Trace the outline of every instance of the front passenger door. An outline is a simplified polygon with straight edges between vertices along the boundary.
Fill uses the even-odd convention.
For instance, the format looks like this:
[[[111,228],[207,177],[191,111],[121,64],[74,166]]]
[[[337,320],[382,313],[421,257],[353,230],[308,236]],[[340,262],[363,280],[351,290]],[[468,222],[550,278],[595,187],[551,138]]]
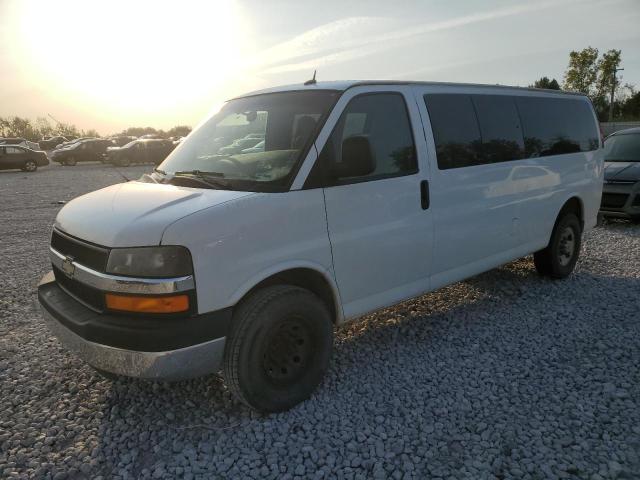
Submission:
[[[427,199],[421,193],[427,193],[428,168],[426,158],[426,146],[415,102],[408,87],[385,87],[381,90],[359,93],[357,88],[344,94],[337,109],[344,104],[344,109],[322,149],[316,165],[322,170],[328,230],[333,256],[336,281],[340,292],[345,318],[350,318],[422,293],[429,288],[432,236],[432,221]],[[367,144],[373,157],[370,171],[356,171]],[[310,178],[318,174],[318,169],[314,168]]]

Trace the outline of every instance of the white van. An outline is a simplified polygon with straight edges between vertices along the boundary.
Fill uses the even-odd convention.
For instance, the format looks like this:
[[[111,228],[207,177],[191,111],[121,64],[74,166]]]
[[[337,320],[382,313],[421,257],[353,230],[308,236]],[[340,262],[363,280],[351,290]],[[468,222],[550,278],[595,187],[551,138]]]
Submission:
[[[57,216],[49,249],[54,270],[39,285],[39,298],[47,324],[64,345],[102,373],[154,379],[180,379],[223,370],[227,385],[248,406],[265,412],[282,411],[309,397],[324,375],[331,356],[334,325],[464,279],[532,253],[539,273],[559,279],[571,274],[580,252],[582,232],[595,226],[603,182],[602,144],[594,109],[586,96],[550,91],[494,86],[401,82],[327,82],[270,89],[235,98],[191,133],[151,175],[84,195],[68,203]],[[228,147],[245,139],[263,139],[261,150],[246,153]]]

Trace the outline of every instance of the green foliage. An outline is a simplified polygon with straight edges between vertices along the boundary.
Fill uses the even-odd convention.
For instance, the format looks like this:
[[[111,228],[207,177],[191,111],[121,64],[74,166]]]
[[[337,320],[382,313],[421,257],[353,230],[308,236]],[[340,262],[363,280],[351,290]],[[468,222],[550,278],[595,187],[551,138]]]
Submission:
[[[622,94],[622,88],[620,82],[622,76],[615,77],[614,73],[621,63],[621,50],[611,49],[600,56],[597,48],[589,47],[582,50],[570,52],[569,64],[564,76],[563,89],[584,93],[590,97],[601,121],[607,120],[610,102],[610,93],[613,88],[617,98]],[[625,102],[614,101],[614,111],[618,105]]]
[[[570,51],[569,64],[564,76],[564,81],[563,88],[566,90],[581,92],[587,95],[591,96],[595,94],[595,86],[598,75],[598,49],[592,47],[588,47],[580,51]]]
[[[191,132],[192,128],[189,126],[184,125],[180,125],[172,128],[167,131],[166,134],[169,137],[182,137],[186,136]]]
[[[65,136],[86,137],[100,137],[101,135],[94,129],[83,130],[78,129],[75,125],[60,123],[53,126],[46,117],[38,117],[35,121],[25,118],[14,116],[16,117],[0,117],[0,137],[20,137],[30,141],[37,142],[44,138],[59,135]],[[167,138],[173,136],[185,136],[191,131],[191,127],[183,125],[179,125],[172,128],[166,132],[149,127],[132,127],[127,129],[120,133],[120,135],[126,135],[141,136],[147,134],[157,134]]]
[[[533,85],[530,85],[531,88],[537,88],[544,89],[559,90],[561,89],[559,84],[555,78],[550,80],[548,77],[545,76],[535,81]]]
[[[640,91],[636,92],[631,87],[631,94],[625,101],[620,104],[620,110],[621,116],[623,120],[640,120]]]

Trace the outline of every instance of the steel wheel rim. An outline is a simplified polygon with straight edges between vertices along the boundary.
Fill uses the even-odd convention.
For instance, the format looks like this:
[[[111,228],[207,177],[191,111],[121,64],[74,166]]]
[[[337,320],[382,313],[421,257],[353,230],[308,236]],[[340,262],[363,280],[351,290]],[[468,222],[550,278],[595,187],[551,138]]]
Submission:
[[[36,167],[36,166],[35,162],[31,161],[27,161],[25,165],[25,169],[28,171],[34,171]]]
[[[311,338],[311,333],[300,317],[290,317],[281,322],[268,334],[263,348],[262,363],[263,372],[270,382],[279,385],[289,385],[295,383],[303,374],[312,357],[313,352]]]
[[[573,257],[575,251],[576,241],[575,233],[571,227],[567,226],[563,230],[560,235],[559,244],[558,260],[561,266],[567,266],[571,261]]]

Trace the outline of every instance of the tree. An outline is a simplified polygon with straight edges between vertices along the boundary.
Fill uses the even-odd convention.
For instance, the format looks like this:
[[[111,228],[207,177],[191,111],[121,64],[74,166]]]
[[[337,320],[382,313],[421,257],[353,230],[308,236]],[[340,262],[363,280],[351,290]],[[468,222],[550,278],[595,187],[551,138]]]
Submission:
[[[189,126],[184,125],[180,125],[172,128],[167,131],[166,134],[169,137],[182,137],[186,136],[191,132],[192,128]]]
[[[594,89],[598,73],[597,60],[599,52],[596,48],[588,47],[580,51],[570,51],[569,65],[564,75],[564,81],[563,88],[566,90],[581,92],[590,96],[595,93]]]
[[[584,93],[590,97],[601,120],[607,119],[610,101],[609,97],[612,88],[617,91],[620,78],[614,80],[614,74],[621,62],[621,50],[612,49],[603,54],[599,59],[599,50],[590,46],[582,50],[570,52],[569,64],[564,76],[563,89]]]
[[[630,87],[631,95],[623,102],[621,104],[620,108],[621,112],[621,116],[626,120],[640,120],[640,91],[636,92],[632,87]]]
[[[544,76],[535,81],[533,85],[530,85],[531,88],[549,89],[554,90],[560,90],[560,86],[555,78],[550,80],[548,77]]]

